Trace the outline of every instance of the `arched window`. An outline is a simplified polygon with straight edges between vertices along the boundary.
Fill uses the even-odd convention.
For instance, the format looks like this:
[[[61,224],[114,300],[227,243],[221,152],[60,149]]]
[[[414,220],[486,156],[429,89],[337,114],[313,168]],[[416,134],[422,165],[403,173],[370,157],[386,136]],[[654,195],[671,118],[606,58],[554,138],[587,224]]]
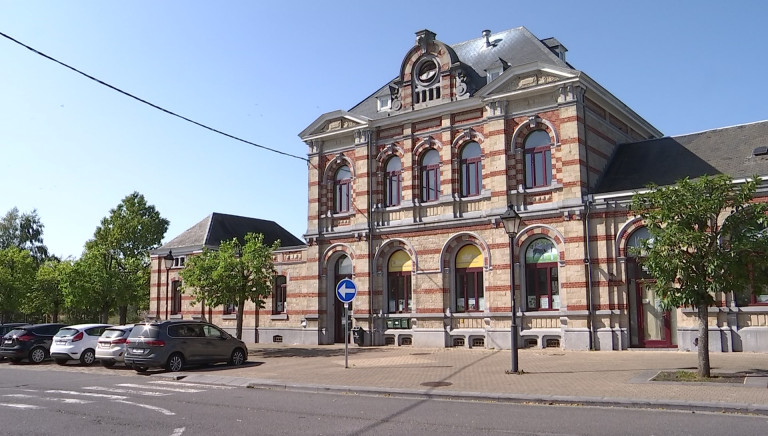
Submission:
[[[482,187],[482,178],[481,147],[477,142],[470,142],[463,147],[461,151],[460,174],[461,196],[466,197],[479,195]]]
[[[547,186],[551,185],[552,175],[551,146],[551,140],[549,134],[543,130],[535,130],[526,137],[524,143],[525,167],[526,187],[531,188]]]
[[[526,302],[525,306],[527,311],[546,310],[559,310],[561,306],[559,290],[558,264],[559,254],[553,242],[545,238],[534,240],[527,248],[525,254],[526,284]]]
[[[334,179],[334,211],[337,213],[349,212],[350,208],[351,186],[351,172],[348,166],[345,165],[337,170]]]
[[[385,179],[385,206],[387,207],[400,205],[401,197],[401,179],[402,167],[400,157],[394,156],[387,161]]]
[[[407,313],[412,311],[412,295],[411,280],[412,262],[410,257],[405,251],[399,250],[390,256],[388,264],[387,278],[388,290],[388,313]]]
[[[421,199],[423,202],[434,201],[438,200],[440,189],[440,159],[438,151],[434,149],[431,149],[426,152],[421,161]]]
[[[466,245],[459,250],[456,256],[456,288],[454,304],[456,312],[464,312],[481,311],[485,310],[483,274],[483,257],[481,252],[475,245]]]

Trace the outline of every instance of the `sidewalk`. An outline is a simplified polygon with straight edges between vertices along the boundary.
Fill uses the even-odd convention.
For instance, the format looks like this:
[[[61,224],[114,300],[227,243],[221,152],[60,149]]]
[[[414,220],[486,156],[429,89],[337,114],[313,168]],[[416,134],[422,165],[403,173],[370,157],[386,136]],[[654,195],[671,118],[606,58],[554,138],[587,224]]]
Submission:
[[[349,347],[348,368],[345,368],[344,345],[322,346],[304,346],[249,344],[249,361],[242,367],[225,369],[198,370],[181,374],[185,381],[229,384],[259,388],[368,393],[389,393],[420,397],[469,398],[496,401],[660,407],[691,410],[750,412],[768,415],[768,355],[752,353],[711,353],[712,374],[746,373],[745,383],[650,382],[660,370],[697,369],[697,353],[670,351],[575,351],[524,349],[519,351],[519,367],[525,374],[505,374],[511,366],[511,352],[507,350],[463,349],[451,348],[429,349],[406,347]],[[178,373],[160,376],[180,377]]]

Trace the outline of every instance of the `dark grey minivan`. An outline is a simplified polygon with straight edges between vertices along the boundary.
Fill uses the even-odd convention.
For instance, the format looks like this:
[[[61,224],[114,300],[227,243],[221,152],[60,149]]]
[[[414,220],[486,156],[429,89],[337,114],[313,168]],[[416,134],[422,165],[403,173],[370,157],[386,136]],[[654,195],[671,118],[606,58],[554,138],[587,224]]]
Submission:
[[[188,365],[193,365],[222,362],[226,362],[230,365],[241,365],[246,361],[248,352],[245,343],[212,324],[200,321],[186,320],[172,320],[136,324],[126,341],[125,364],[139,372],[143,372],[152,367],[162,367],[170,371],[180,371]]]

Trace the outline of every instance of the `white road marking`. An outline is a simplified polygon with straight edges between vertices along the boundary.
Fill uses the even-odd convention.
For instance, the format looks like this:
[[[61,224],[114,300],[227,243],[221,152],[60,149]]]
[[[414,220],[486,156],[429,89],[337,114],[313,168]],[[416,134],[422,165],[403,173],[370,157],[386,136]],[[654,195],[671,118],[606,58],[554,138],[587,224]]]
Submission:
[[[183,428],[176,428],[170,436],[181,436],[184,431],[185,431],[185,427],[181,427]]]
[[[159,392],[147,391],[143,391],[127,389],[122,389],[105,387],[97,386],[87,386],[82,389],[110,392],[117,393],[125,393],[146,396],[165,396],[172,395],[171,393]]]
[[[145,404],[137,403],[132,402],[123,400],[115,400],[115,402],[126,404],[129,404],[148,409],[156,411],[164,414],[170,416],[175,415],[175,413],[163,408],[158,407]]]
[[[92,397],[106,398],[114,400],[123,400],[129,397],[124,396],[112,395],[93,393],[72,391],[56,390],[47,390],[46,393],[57,393],[75,395],[89,396]]]
[[[157,389],[176,392],[189,393],[193,393],[204,392],[204,390],[195,389],[179,388],[162,387],[158,386],[153,386],[152,389]],[[147,387],[143,385],[137,384],[123,383],[125,384],[117,384],[116,386],[126,387],[143,388]]]
[[[182,382],[172,381],[151,381],[147,383],[156,384],[168,385],[181,386],[187,386],[204,388],[219,389],[235,389],[235,387],[231,386],[213,385],[209,384],[193,383]]]
[[[44,408],[39,406],[26,404],[4,403],[0,403],[0,406],[7,407],[22,409],[41,409]]]
[[[93,401],[71,398],[42,397],[32,395],[22,394],[6,394],[5,397],[26,398],[39,398],[43,400],[52,401],[62,402],[68,404],[88,404],[93,402]]]

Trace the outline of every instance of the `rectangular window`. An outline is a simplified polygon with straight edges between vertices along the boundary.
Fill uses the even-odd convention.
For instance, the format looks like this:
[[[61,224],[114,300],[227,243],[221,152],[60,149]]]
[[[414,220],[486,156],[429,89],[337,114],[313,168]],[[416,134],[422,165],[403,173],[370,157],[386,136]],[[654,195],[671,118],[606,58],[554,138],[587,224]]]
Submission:
[[[388,305],[389,313],[408,313],[412,311],[411,278],[411,272],[390,272],[388,278],[389,290],[388,297],[389,301]]]
[[[174,257],[174,260],[173,267],[176,268],[184,267],[185,263],[185,256],[177,256],[179,257]]]
[[[534,264],[526,266],[526,310],[530,311],[543,310],[559,310],[561,306],[559,291],[559,286],[558,269],[556,264],[548,263],[544,264]]]
[[[226,315],[232,315],[237,313],[237,303],[231,302],[232,303],[225,304],[223,308],[223,314]]]
[[[400,205],[401,194],[400,171],[393,171],[387,173],[386,182],[386,205],[387,207]]]
[[[439,194],[439,165],[431,165],[424,168],[422,180],[422,201],[426,202],[438,200]]]
[[[391,108],[391,96],[387,95],[383,96],[381,96],[377,97],[377,110],[381,112],[382,111],[389,111]]]
[[[462,168],[462,181],[461,185],[463,197],[476,196],[480,194],[481,178],[481,158],[471,158],[463,161]]]
[[[502,74],[503,70],[500,66],[499,68],[491,69],[487,71],[487,83],[491,82],[497,78]]]
[[[175,315],[180,314],[182,310],[181,287],[181,281],[176,280],[172,282],[171,291],[171,301],[170,314]]]
[[[525,167],[526,187],[531,188],[549,186],[551,182],[552,171],[551,152],[549,145],[542,147],[538,147],[534,149],[526,150]]]
[[[278,275],[275,279],[272,298],[272,314],[282,314],[286,312],[287,290],[287,280],[286,276],[282,275]]]
[[[467,268],[456,271],[456,312],[468,312],[481,311],[485,310],[483,279],[483,273],[482,268]]]
[[[349,212],[350,208],[350,183],[349,179],[345,179],[337,182],[336,189],[336,198],[335,200],[336,212],[339,213]]]

